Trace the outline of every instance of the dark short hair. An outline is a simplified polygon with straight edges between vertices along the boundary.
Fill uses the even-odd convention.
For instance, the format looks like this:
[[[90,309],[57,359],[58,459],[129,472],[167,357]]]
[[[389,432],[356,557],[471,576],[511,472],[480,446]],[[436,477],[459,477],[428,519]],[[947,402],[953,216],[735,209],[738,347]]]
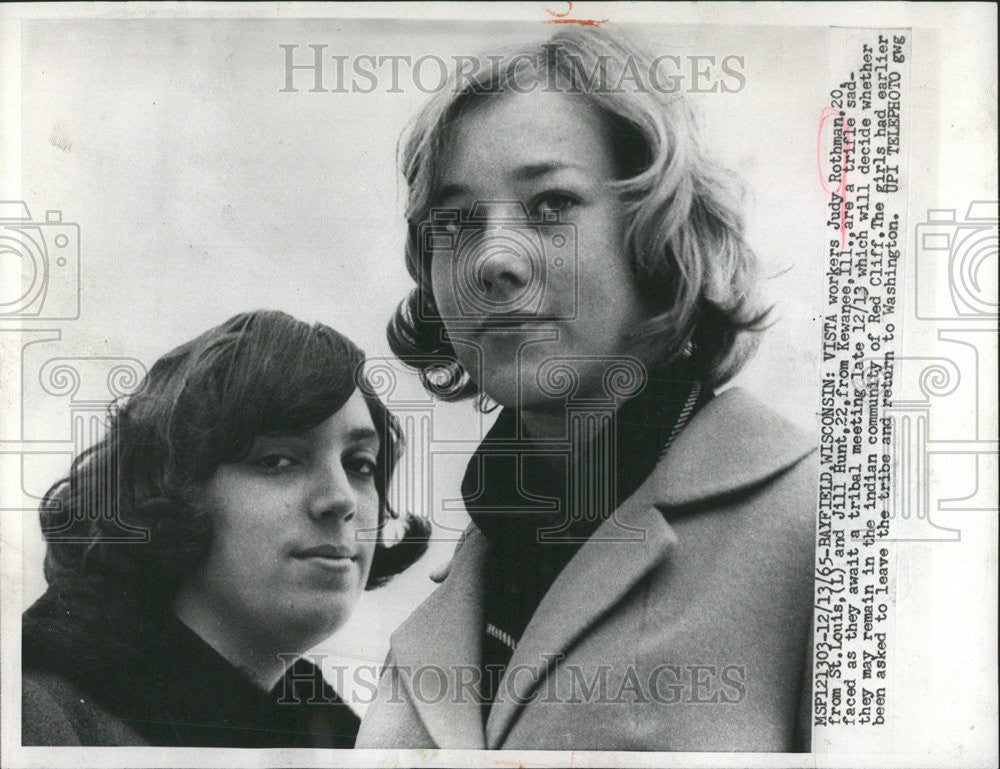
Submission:
[[[408,186],[406,264],[416,286],[399,306],[386,331],[391,348],[403,362],[417,369],[426,390],[448,401],[476,396],[483,403],[483,395],[458,360],[436,305],[419,229],[431,213],[440,184],[441,163],[462,117],[488,100],[519,92],[516,82],[523,75],[535,75],[535,83],[562,83],[558,90],[586,101],[607,125],[619,177],[612,185],[626,204],[626,235],[623,252],[642,292],[658,311],[636,334],[636,346],[655,362],[667,362],[688,354],[698,378],[716,387],[732,378],[753,354],[770,310],[761,299],[759,262],[744,238],[741,183],[704,149],[695,112],[685,96],[651,87],[607,87],[628,80],[629,72],[653,73],[653,56],[633,38],[607,28],[564,28],[545,41],[478,56],[472,69],[455,69],[448,82],[424,107],[409,127],[400,145],[400,166]],[[586,73],[604,73],[599,83],[588,81]]]
[[[39,509],[46,542],[45,575],[49,583],[81,577],[102,577],[114,580],[134,594],[172,597],[207,557],[212,537],[211,513],[198,503],[198,488],[223,464],[243,459],[257,436],[292,434],[315,427],[337,412],[358,388],[362,392],[380,440],[375,481],[379,499],[378,540],[366,588],[377,587],[415,562],[427,548],[429,527],[425,519],[404,515],[402,537],[391,547],[382,540],[387,521],[401,518],[387,503],[387,484],[403,446],[399,424],[367,385],[362,373],[364,354],[351,341],[328,326],[307,324],[279,311],[259,311],[239,314],[158,359],[134,393],[112,404],[106,436],[74,459],[69,475],[52,486]],[[125,529],[149,534],[143,543],[122,541]]]

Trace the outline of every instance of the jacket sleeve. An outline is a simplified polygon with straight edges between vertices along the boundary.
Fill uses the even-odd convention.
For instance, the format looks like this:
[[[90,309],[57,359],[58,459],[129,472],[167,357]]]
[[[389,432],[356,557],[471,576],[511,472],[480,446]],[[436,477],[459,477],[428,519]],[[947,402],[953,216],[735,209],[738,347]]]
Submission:
[[[30,746],[138,746],[149,743],[127,723],[100,707],[85,693],[57,674],[37,671],[22,671],[22,745]]]
[[[46,687],[29,676],[24,676],[22,683],[22,744],[26,746],[77,746],[82,744],[69,715],[58,703]]]
[[[402,675],[395,662],[391,648],[382,670],[376,695],[374,700],[363,717],[355,748],[438,748],[426,729],[411,700],[410,692],[404,684]]]

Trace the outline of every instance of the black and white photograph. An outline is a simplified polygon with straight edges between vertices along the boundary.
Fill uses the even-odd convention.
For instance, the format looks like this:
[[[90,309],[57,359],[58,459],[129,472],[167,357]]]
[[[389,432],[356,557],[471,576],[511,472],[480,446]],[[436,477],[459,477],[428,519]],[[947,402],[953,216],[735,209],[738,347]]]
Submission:
[[[179,3],[0,5],[0,337],[3,352],[0,509],[2,760],[4,767],[415,766],[994,766],[997,760],[997,8],[977,3]]]

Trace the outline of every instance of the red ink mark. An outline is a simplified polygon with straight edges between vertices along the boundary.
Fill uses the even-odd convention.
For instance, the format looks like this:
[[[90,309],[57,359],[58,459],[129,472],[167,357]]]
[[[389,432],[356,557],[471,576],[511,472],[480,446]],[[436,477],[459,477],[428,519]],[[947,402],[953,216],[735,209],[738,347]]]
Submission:
[[[608,22],[607,18],[598,20],[596,19],[573,19],[565,18],[571,13],[573,4],[568,0],[566,1],[567,9],[562,13],[558,13],[547,8],[543,9],[554,18],[547,20],[542,23],[551,24],[577,24],[587,26],[596,26]]]
[[[825,107],[821,115],[817,140],[817,165],[822,187],[827,194],[836,195],[841,198],[840,207],[840,223],[839,230],[841,237],[841,249],[845,249],[846,239],[846,211],[847,161],[849,152],[854,148],[850,142],[851,132],[846,123],[844,112],[830,107]],[[822,136],[825,122],[831,117],[838,118],[844,118],[840,181],[836,188],[829,188],[823,171]]]

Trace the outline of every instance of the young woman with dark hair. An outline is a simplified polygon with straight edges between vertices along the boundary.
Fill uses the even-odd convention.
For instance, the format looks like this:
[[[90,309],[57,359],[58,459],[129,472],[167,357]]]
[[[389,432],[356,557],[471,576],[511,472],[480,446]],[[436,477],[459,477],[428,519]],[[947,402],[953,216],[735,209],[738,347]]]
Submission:
[[[48,591],[23,614],[23,744],[272,747],[309,746],[352,747],[359,719],[301,655],[342,626],[363,590],[379,586],[415,561],[427,547],[426,522],[405,516],[397,543],[387,542],[387,523],[400,518],[387,504],[386,485],[402,449],[397,422],[366,385],[361,369],[365,356],[353,343],[326,325],[309,325],[280,312],[241,313],[157,360],[135,393],[113,407],[107,435],[75,460],[68,477],[51,488],[41,507]]]

